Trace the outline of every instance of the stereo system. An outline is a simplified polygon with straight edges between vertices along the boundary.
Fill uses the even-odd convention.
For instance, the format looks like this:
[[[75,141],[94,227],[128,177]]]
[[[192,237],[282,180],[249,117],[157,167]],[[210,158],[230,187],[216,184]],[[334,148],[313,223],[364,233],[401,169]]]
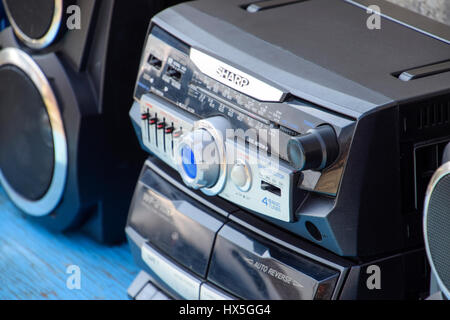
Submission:
[[[164,8],[164,2],[144,1],[129,3],[122,1],[4,0],[3,4],[12,27],[0,33],[0,182],[12,202],[29,217],[56,231],[61,231],[83,225],[86,230],[99,241],[113,243],[124,238],[123,228],[126,220],[126,212],[139,171],[139,164],[144,158],[135,142],[132,126],[122,119],[127,118],[129,97],[133,92],[133,84],[149,16]],[[75,25],[68,23],[74,19]]]
[[[366,27],[367,14],[364,1],[322,0],[298,1],[231,1],[205,0],[186,3],[165,10],[152,19],[142,57],[130,115],[142,148],[149,153],[134,194],[126,230],[133,253],[143,271],[129,289],[129,296],[138,299],[166,296],[175,298],[302,299],[322,299],[419,298],[427,294],[428,270],[422,234],[422,210],[427,186],[450,140],[450,29],[399,7],[383,12],[382,29],[374,31]],[[371,283],[377,270],[381,270],[381,283]]]
[[[136,300],[163,299],[317,299],[421,299],[439,289],[439,298],[449,298],[450,164],[450,28],[392,4],[380,0],[382,29],[371,30],[367,26],[369,0],[198,0],[172,6],[153,17],[147,30],[148,19],[160,10],[182,1],[2,0],[11,27],[6,27],[0,10],[0,40],[0,184],[12,201],[28,217],[57,232],[81,227],[99,241],[113,243],[121,240],[129,207],[125,231],[136,262],[142,270],[127,291]]]

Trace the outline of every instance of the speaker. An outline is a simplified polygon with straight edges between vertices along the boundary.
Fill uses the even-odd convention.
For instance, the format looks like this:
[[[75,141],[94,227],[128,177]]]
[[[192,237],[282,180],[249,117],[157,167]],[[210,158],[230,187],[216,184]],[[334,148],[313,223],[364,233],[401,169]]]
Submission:
[[[137,177],[144,158],[135,142],[133,130],[127,119],[129,99],[133,96],[134,82],[138,69],[140,56],[150,17],[172,2],[147,0],[131,1],[107,0],[81,0],[75,1],[51,0],[2,0],[12,26],[0,33],[0,182],[10,199],[28,217],[55,231],[63,231],[82,226],[93,238],[106,243],[115,243],[124,239],[124,228],[128,207]],[[79,19],[74,28],[69,28],[66,19]]]
[[[68,6],[74,1],[56,0],[36,0],[32,1],[22,0],[3,0],[6,12],[16,35],[25,44],[31,48],[38,49],[44,48],[52,44],[55,39],[65,31],[65,18]]]
[[[426,251],[434,277],[438,284],[444,298],[450,299],[450,144],[448,144],[444,151],[443,160],[443,164],[434,174],[429,184],[426,194],[424,210],[424,222],[423,220]]]

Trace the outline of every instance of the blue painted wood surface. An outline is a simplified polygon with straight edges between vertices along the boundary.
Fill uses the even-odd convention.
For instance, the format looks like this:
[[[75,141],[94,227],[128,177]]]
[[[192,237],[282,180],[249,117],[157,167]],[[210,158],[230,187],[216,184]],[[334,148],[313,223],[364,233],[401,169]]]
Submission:
[[[104,246],[95,242],[85,235],[79,233],[55,234],[24,218],[9,201],[4,193],[0,188],[0,299],[83,299],[127,299],[126,290],[139,271],[133,262],[131,254],[126,243],[122,245],[113,247]],[[65,273],[70,265],[78,265],[81,272],[81,290],[71,290],[67,288],[66,282],[70,274]]]

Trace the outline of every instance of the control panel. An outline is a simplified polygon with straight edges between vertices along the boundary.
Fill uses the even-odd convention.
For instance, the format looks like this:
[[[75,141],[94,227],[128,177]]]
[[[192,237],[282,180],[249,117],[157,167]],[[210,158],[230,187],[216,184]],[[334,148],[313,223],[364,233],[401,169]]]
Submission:
[[[353,128],[353,121],[288,95],[286,91],[269,81],[263,81],[229,63],[188,45],[172,36],[157,25],[152,25],[141,63],[141,67],[136,85],[134,109],[138,109],[141,116],[142,140],[147,149],[178,172],[187,186],[200,190],[208,196],[218,196],[252,211],[281,221],[290,222],[295,221],[295,210],[310,191],[332,196],[336,196]]]
[[[299,173],[286,163],[282,162],[276,157],[262,153],[256,149],[232,139],[233,135],[228,134],[231,138],[227,138],[227,131],[233,131],[232,126],[226,118],[219,116],[203,119],[199,119],[155,95],[147,94],[142,97],[140,103],[142,138],[145,147],[163,161],[179,172],[185,184],[210,196],[217,195],[238,205],[249,208],[253,211],[284,221],[290,222],[293,218],[294,204],[292,194],[298,181]]]

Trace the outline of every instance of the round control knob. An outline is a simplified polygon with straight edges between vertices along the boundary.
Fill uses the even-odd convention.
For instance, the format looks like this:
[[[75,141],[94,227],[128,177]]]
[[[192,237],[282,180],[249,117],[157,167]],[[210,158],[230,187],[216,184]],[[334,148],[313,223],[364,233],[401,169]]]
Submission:
[[[250,189],[251,181],[251,175],[248,167],[245,163],[239,162],[235,164],[231,170],[230,175],[231,180],[238,189],[244,192],[248,191]]]
[[[203,129],[198,129],[188,133],[182,137],[177,149],[177,160],[178,170],[185,183],[189,186],[195,189],[208,188],[216,184],[219,177],[220,167],[219,153],[217,145],[212,136],[209,132]]]
[[[293,167],[299,170],[308,170],[312,169],[317,170],[321,170],[327,167],[335,161],[339,152],[339,147],[334,129],[328,125],[324,125],[310,130],[305,134],[297,137],[292,137],[288,143],[287,150],[288,157],[290,162]]]

